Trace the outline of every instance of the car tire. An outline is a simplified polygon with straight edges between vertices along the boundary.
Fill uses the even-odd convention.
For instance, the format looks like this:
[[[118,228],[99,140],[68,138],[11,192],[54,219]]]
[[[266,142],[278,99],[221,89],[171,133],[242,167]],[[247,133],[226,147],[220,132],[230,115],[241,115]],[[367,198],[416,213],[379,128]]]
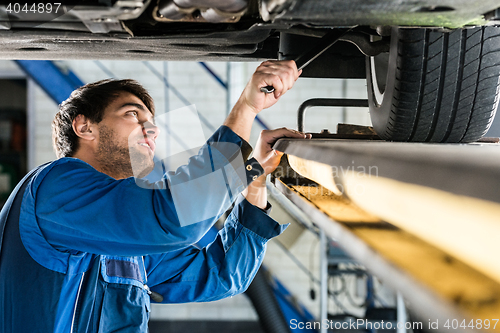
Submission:
[[[500,56],[500,28],[491,26],[466,29],[459,29],[446,32],[422,28],[403,28],[393,27],[391,33],[390,52],[367,58],[367,85],[371,119],[374,129],[382,139],[394,141],[431,142],[473,142],[484,136],[492,122],[499,102]]]

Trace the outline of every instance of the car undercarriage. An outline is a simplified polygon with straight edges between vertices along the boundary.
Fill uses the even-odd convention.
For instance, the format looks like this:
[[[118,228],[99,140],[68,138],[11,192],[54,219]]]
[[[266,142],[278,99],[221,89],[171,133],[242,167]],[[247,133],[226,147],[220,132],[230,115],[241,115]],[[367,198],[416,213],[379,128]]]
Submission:
[[[203,61],[253,61],[269,59],[295,59],[316,44],[320,38],[335,29],[351,29],[336,43],[304,69],[302,76],[328,78],[366,78],[372,123],[378,135],[385,140],[429,142],[474,142],[484,135],[492,122],[499,100],[500,52],[500,9],[497,1],[433,0],[384,1],[296,0],[83,0],[58,3],[39,3],[31,1],[0,6],[0,59],[42,59],[49,60],[74,59],[182,60]]]

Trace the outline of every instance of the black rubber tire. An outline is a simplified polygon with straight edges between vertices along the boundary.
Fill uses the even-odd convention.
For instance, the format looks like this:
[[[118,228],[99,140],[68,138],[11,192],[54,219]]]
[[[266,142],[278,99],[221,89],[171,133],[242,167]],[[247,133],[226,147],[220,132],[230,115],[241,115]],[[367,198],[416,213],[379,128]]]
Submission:
[[[451,32],[445,32],[421,28],[392,28],[390,52],[374,57],[367,57],[367,86],[371,120],[376,133],[385,140],[423,142],[473,142],[484,136],[492,122],[499,102],[500,56],[500,28],[492,26],[466,29],[458,29]]]

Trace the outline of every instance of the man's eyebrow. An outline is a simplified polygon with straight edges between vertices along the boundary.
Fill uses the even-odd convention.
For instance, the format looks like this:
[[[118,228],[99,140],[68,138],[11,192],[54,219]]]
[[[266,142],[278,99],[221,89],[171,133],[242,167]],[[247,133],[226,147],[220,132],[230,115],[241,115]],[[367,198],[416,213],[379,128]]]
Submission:
[[[136,103],[126,103],[122,105],[117,109],[119,110],[128,106],[132,106],[139,109],[143,111],[148,111],[143,105]]]

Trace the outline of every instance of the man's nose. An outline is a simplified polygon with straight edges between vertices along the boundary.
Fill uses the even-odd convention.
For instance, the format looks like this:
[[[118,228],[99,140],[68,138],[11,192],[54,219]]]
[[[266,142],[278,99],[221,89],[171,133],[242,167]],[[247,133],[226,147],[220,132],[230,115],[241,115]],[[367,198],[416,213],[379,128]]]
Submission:
[[[156,139],[159,134],[160,130],[159,129],[156,125],[149,121],[148,121],[143,124],[143,133],[149,137],[153,137],[153,139]]]

